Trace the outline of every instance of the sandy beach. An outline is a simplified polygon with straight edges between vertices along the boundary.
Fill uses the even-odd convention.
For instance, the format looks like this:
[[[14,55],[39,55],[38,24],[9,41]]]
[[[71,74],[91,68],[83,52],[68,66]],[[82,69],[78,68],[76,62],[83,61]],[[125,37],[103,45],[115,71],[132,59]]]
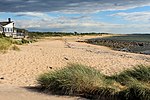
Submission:
[[[5,91],[10,89],[5,88],[3,87],[8,86],[13,87],[14,86],[18,88],[21,87],[34,86],[38,85],[36,80],[39,75],[46,72],[54,70],[59,69],[65,66],[69,63],[77,63],[85,65],[91,66],[99,70],[103,73],[107,75],[111,75],[122,71],[125,69],[134,67],[136,65],[142,64],[146,65],[150,65],[150,55],[137,54],[111,50],[112,49],[102,46],[98,46],[84,43],[76,42],[74,41],[78,40],[82,40],[88,38],[94,38],[92,37],[64,37],[60,38],[47,38],[31,44],[23,45],[19,46],[20,50],[21,51],[9,51],[5,54],[0,54],[0,87],[0,92],[4,95],[0,95],[0,99],[8,96],[8,94],[3,93],[1,89],[5,90]],[[41,100],[47,100],[52,96],[48,97],[46,95],[45,99],[38,99]],[[25,100],[35,100],[30,98],[29,98]],[[19,90],[22,91],[26,93],[26,90]],[[60,98],[55,100],[64,100]],[[66,100],[71,100],[70,98],[66,98]],[[13,100],[11,99],[4,99],[7,100]],[[12,99],[15,100],[21,100],[19,99]],[[28,96],[30,93],[27,92]],[[33,94],[35,95],[33,96],[37,95],[39,94]],[[16,94],[12,94],[12,96],[14,95]],[[43,95],[45,94],[40,95],[43,96]],[[31,96],[32,98],[32,93]]]

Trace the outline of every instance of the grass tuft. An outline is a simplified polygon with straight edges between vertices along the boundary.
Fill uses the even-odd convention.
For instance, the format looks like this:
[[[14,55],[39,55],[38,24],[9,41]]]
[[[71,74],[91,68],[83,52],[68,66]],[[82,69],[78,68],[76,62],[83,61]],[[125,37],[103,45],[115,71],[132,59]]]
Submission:
[[[0,39],[0,50],[8,50],[11,45],[11,41],[9,39],[1,38]]]
[[[46,89],[56,93],[59,92],[59,94],[70,95],[76,95],[89,96],[93,98],[94,97],[93,94],[99,98],[102,97],[108,97],[108,92],[110,96],[114,94],[117,87],[113,87],[110,85],[114,83],[115,82],[111,80],[107,80],[106,81],[105,76],[95,69],[91,67],[81,65],[77,64],[69,64],[66,68],[52,72],[46,73],[42,75],[38,78],[38,81],[41,86],[46,88]],[[107,96],[106,94],[107,92]]]
[[[127,89],[120,92],[118,96],[119,96],[120,100],[150,100],[150,85],[147,83],[140,82],[136,80],[130,84]]]
[[[20,51],[19,47],[15,45],[14,44],[11,48],[11,49],[16,51]]]
[[[139,65],[137,66],[132,69],[126,70],[122,72],[118,75],[111,76],[112,79],[114,79],[119,82],[123,84],[126,84],[132,82],[132,79],[135,79],[141,81],[150,83],[150,67],[149,66]]]
[[[43,87],[48,91],[50,91],[53,93],[68,95],[78,95],[93,99],[100,100],[150,100],[150,86],[149,82],[150,80],[149,75],[150,71],[149,69],[150,67],[141,65],[131,70],[127,70],[123,72],[122,72],[118,75],[110,76],[106,76],[102,74],[97,70],[91,67],[77,64],[69,64],[69,65],[62,69],[54,71],[40,75],[38,79],[39,84]],[[146,78],[141,78],[144,76]]]
[[[4,37],[0,35],[0,53],[6,53],[6,51],[10,49],[13,50],[19,51],[20,50],[18,46],[16,45],[29,44],[27,43],[37,42],[34,40],[25,39],[17,40],[7,37]]]

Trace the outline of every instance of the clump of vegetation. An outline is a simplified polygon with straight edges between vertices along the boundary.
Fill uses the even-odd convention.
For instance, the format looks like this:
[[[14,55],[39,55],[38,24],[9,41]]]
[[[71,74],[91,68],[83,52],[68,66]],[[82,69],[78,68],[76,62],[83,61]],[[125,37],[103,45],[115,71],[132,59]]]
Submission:
[[[112,79],[116,81],[117,82],[118,82],[123,86],[129,87],[127,89],[120,92],[119,94],[119,98],[121,98],[121,100],[150,100],[150,66],[139,65],[133,68],[134,69],[126,70],[117,75],[111,76],[107,78]]]
[[[8,38],[0,38],[0,51],[3,51],[8,50],[11,45],[12,44],[10,39]]]
[[[4,53],[9,49],[14,50],[18,50],[16,51],[20,50],[18,46],[16,45],[28,44],[29,43],[36,42],[33,40],[28,40],[24,39],[16,40],[9,37],[5,37],[1,35],[0,36],[0,52]]]
[[[12,43],[14,44],[21,45],[30,43],[37,42],[36,40],[28,39],[23,39],[25,38],[18,40],[13,40]]]
[[[11,49],[16,51],[20,51],[19,47],[15,45],[14,44],[11,48]]]
[[[89,33],[85,33],[71,32],[66,33],[68,32],[29,32],[28,36],[29,34],[29,38],[33,39],[37,39],[45,37],[56,37],[69,36],[78,36],[91,35],[99,35],[108,34],[112,34],[110,33],[93,33],[95,32]]]
[[[129,70],[126,70],[120,73],[119,75],[112,76],[110,77],[114,79],[118,82],[122,82],[120,83],[126,84],[129,80],[129,82],[133,79],[135,79],[139,81],[146,82],[150,83],[150,67],[142,65],[139,65],[133,69]]]
[[[150,79],[150,74],[149,76],[150,71],[150,67],[148,66],[143,66],[143,65],[136,67],[135,68],[131,70],[127,70],[117,75],[111,76],[106,76],[102,74],[97,70],[91,67],[81,65],[77,64],[70,64],[63,69],[58,70],[47,73],[41,75],[38,79],[39,84],[43,87],[48,91],[50,91],[53,93],[63,94],[68,95],[76,95],[85,97],[98,100],[150,100],[150,83],[149,85]],[[141,77],[145,76],[144,77],[144,78]]]
[[[118,95],[119,99],[122,100],[150,100],[150,84],[148,83],[146,83],[135,80],[133,82],[133,79],[131,83],[130,81],[130,86],[128,83],[128,88],[125,90],[121,91]]]

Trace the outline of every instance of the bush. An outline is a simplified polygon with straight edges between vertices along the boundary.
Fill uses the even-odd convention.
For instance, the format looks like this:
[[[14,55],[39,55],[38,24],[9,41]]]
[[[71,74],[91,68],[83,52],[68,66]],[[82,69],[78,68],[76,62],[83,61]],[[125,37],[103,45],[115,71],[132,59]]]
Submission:
[[[13,40],[12,43],[18,45],[22,45],[22,43],[23,45],[22,40]]]
[[[30,43],[30,41],[25,39],[23,39],[21,40],[22,44]]]

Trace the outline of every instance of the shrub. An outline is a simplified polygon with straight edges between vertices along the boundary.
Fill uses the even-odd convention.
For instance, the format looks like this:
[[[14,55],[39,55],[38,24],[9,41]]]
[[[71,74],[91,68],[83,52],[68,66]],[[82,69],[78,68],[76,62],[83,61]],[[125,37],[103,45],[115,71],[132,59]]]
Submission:
[[[12,42],[13,44],[22,45],[22,43],[23,45],[22,40],[13,40]]]
[[[21,40],[22,44],[30,43],[30,41],[25,39],[23,39]]]

